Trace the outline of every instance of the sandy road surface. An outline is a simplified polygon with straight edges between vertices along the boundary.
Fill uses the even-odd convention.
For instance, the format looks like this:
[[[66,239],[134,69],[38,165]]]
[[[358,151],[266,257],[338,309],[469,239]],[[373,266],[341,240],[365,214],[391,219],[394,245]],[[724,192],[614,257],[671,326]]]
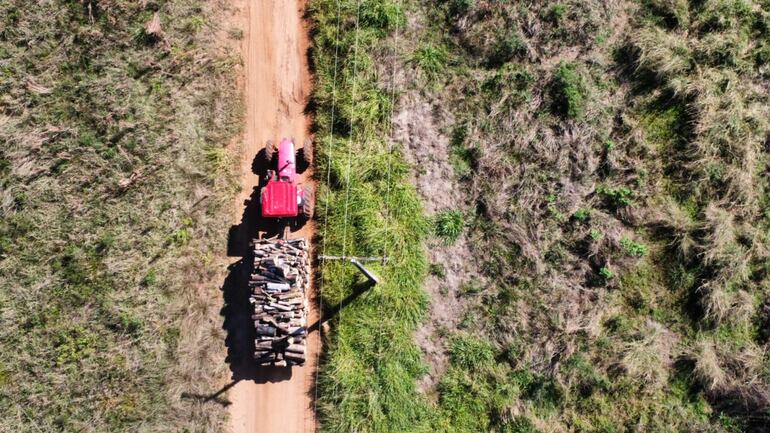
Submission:
[[[238,215],[242,217],[239,228],[230,235],[243,245],[251,235],[264,224],[256,215],[257,190],[261,173],[266,169],[264,159],[260,156],[266,140],[270,139],[276,142],[285,136],[294,138],[299,147],[308,135],[311,119],[304,114],[311,83],[306,54],[309,42],[306,25],[302,19],[304,11],[304,0],[234,0],[240,11],[239,27],[243,29],[242,52],[245,69],[243,81],[246,107],[246,119],[241,156],[243,189],[236,204]],[[316,431],[312,399],[318,343],[318,332],[312,332],[308,342],[307,362],[303,368],[261,370],[250,367],[248,357],[241,353],[236,361],[231,355],[231,365],[236,383],[230,391],[230,412],[233,433],[279,432],[287,433]],[[307,224],[290,236],[310,238],[313,230],[312,224]],[[316,304],[311,295],[309,324],[315,323],[318,317]],[[250,323],[245,311],[241,310],[241,317],[232,324],[249,327]],[[243,346],[248,348],[247,340],[251,334],[237,336]],[[309,170],[301,174],[302,183],[311,181]],[[233,279],[242,286],[244,277]]]

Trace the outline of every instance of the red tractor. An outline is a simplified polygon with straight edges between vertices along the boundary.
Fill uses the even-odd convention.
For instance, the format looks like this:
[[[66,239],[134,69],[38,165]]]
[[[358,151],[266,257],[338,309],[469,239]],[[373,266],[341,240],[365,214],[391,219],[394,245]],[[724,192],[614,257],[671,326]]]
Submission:
[[[301,215],[308,219],[312,218],[315,204],[313,190],[310,185],[299,186],[297,182],[296,153],[293,139],[283,138],[277,148],[271,141],[267,142],[265,148],[265,156],[268,162],[272,163],[276,149],[278,154],[277,163],[277,170],[267,170],[267,183],[261,190],[260,198],[261,202],[261,215],[265,218],[295,218]],[[312,142],[308,139],[304,143],[301,153],[303,162],[309,166],[312,162]]]

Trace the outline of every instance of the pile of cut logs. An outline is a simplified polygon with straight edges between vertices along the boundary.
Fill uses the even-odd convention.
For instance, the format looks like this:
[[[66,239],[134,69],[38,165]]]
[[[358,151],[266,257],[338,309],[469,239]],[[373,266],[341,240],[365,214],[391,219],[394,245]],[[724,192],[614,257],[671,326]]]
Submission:
[[[254,271],[250,278],[251,302],[254,306],[253,320],[256,328],[255,357],[257,364],[267,366],[283,366],[302,365],[306,359],[307,321],[307,306],[306,293],[309,282],[309,259],[307,242],[302,238],[290,240],[254,240]]]

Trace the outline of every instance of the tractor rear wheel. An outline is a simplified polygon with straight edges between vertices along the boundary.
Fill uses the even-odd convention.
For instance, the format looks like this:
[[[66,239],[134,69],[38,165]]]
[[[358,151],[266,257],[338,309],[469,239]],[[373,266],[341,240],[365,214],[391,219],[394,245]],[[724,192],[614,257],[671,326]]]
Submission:
[[[311,139],[308,138],[304,140],[302,151],[302,155],[305,162],[309,165],[311,165],[313,161],[313,144]]]
[[[303,215],[307,220],[312,219],[314,213],[315,203],[314,192],[311,186],[305,186],[301,189],[303,190],[302,211]]]
[[[276,149],[276,148],[272,140],[267,140],[265,144],[265,158],[268,162],[272,162]]]

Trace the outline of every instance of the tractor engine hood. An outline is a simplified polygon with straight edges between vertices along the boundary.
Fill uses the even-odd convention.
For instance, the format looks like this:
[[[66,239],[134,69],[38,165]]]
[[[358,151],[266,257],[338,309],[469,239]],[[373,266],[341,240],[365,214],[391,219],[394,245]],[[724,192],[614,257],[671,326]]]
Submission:
[[[299,200],[296,185],[288,182],[276,181],[271,181],[262,189],[261,200],[261,208],[263,217],[279,218],[284,217],[296,217],[298,214],[298,202]]]

